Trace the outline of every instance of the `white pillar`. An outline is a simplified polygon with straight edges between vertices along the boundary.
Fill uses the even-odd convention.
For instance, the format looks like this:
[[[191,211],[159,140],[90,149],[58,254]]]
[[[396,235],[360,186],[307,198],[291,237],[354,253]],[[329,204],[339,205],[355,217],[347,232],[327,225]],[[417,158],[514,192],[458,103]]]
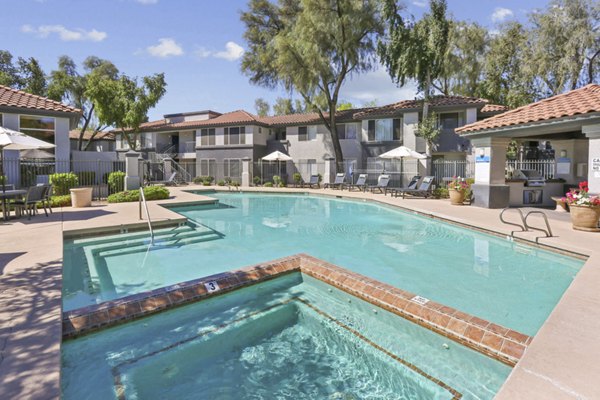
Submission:
[[[140,178],[139,163],[140,153],[132,151],[128,151],[125,155],[126,168],[125,185],[125,190],[135,190],[140,188],[141,179]]]
[[[248,157],[246,157],[242,159],[242,167],[241,186],[243,187],[247,187],[251,186],[252,179],[251,168],[251,159]]]
[[[488,137],[484,138],[471,139],[471,143],[475,148],[475,182],[472,186],[474,201],[474,205],[487,208],[503,208],[508,206],[509,202],[509,187],[505,181],[506,150],[511,138]]]
[[[582,126],[582,131],[589,140],[588,153],[588,185],[591,193],[600,194],[600,124]]]
[[[334,158],[326,158],[325,161],[325,169],[323,179],[323,184],[329,184],[333,183],[335,178],[334,178],[337,170],[336,167],[336,163]]]

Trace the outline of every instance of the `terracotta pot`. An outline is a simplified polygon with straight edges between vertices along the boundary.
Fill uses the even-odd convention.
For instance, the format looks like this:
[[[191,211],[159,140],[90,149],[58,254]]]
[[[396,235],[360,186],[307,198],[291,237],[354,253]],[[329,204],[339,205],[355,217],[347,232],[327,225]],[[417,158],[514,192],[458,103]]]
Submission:
[[[570,205],[570,212],[573,228],[573,229],[578,230],[594,232],[599,232],[600,230],[598,227],[598,222],[600,218],[600,206],[594,206],[594,207],[575,205]]]
[[[459,190],[449,189],[449,194],[450,200],[452,205],[462,205],[464,204],[466,192],[463,190]]]

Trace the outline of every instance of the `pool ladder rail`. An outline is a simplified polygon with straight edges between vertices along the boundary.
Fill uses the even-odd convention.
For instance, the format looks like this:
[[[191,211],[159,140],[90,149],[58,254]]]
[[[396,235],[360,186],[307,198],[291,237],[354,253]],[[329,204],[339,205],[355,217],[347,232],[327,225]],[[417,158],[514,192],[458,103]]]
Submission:
[[[539,210],[534,210],[530,211],[525,214],[523,212],[520,208],[510,208],[508,207],[503,209],[500,213],[499,218],[504,224],[518,227],[522,230],[519,231],[515,230],[511,231],[510,237],[514,239],[514,233],[519,232],[538,231],[543,232],[546,236],[544,237],[553,237],[553,235],[549,222],[545,213]],[[532,226],[527,222],[528,218],[532,215],[542,215],[547,229]],[[520,216],[521,224],[507,221],[504,217],[504,213],[508,210],[512,209],[516,210]],[[540,238],[536,237],[536,242]]]
[[[150,245],[154,245],[155,244],[154,239],[154,233],[150,216],[147,203],[144,192],[144,188],[142,184],[139,190],[140,195],[139,198],[139,219],[143,221],[142,214],[142,204],[145,211],[147,221],[150,233]]]

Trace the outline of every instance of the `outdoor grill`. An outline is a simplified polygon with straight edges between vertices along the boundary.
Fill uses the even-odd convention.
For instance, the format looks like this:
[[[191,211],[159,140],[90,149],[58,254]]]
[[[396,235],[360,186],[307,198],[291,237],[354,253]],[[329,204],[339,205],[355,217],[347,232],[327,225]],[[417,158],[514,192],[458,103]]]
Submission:
[[[536,187],[545,186],[546,182],[545,178],[539,171],[535,170],[516,170],[516,178],[521,179],[525,179],[526,181],[525,186]]]

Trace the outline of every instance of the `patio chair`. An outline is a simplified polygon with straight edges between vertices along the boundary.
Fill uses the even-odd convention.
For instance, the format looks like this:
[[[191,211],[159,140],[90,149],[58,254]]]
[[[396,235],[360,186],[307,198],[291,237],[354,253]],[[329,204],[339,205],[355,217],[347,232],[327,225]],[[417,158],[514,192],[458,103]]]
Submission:
[[[43,206],[48,208],[47,209],[51,212],[49,213],[53,213],[51,205],[51,199],[53,192],[53,188],[51,184],[39,184],[36,186],[42,186],[46,189],[44,194],[43,195],[43,199],[41,202]]]
[[[381,174],[378,178],[377,184],[372,186],[369,186],[368,189],[373,193],[377,192],[382,193],[387,196],[389,182],[390,180],[390,175],[385,174]]]
[[[320,187],[319,180],[319,175],[311,175],[309,182],[306,183],[302,186],[305,187],[313,188],[316,187]]]
[[[47,191],[47,186],[31,186],[28,190],[26,195],[24,199],[14,201],[13,203],[16,212],[19,217],[26,213],[28,214],[28,219],[31,219],[31,216],[37,211],[37,207],[38,203],[42,204],[45,214],[48,218],[48,213],[44,201],[44,197]]]
[[[390,192],[392,196],[397,196],[399,191],[405,190],[408,189],[410,190],[417,189],[419,184],[421,183],[421,175],[417,175],[412,177],[408,185],[404,188],[393,188],[389,189],[389,193]]]
[[[365,191],[367,187],[366,181],[367,181],[368,174],[359,174],[357,181],[353,184],[349,184],[344,187],[347,187],[349,191],[354,191],[352,190],[357,189],[360,191]]]
[[[402,195],[403,200],[407,194],[416,197],[422,197],[427,198],[432,195],[432,188],[434,177],[432,176],[425,176],[418,185],[417,189],[410,189],[408,188],[404,189],[400,189],[395,193],[398,195]]]
[[[176,185],[176,181],[175,179],[177,175],[177,172],[173,172],[169,177],[167,180],[159,181],[148,181],[147,184],[151,186],[155,185],[159,185],[161,184],[167,186],[171,186]]]
[[[342,189],[342,188],[345,183],[345,173],[337,173],[335,179],[333,183],[326,183],[324,187],[327,188],[336,189]]]

